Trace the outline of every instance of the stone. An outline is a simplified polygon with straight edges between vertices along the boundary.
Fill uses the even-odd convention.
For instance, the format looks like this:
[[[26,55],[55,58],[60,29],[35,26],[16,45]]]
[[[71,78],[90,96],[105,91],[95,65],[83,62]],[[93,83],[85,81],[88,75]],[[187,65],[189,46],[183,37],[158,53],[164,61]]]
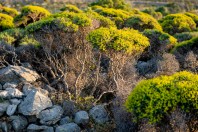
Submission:
[[[46,132],[54,132],[54,131],[53,127],[45,126],[44,125],[40,126],[35,124],[31,124],[27,127],[27,131],[30,132],[41,132],[39,131]]]
[[[51,92],[55,92],[58,91],[54,88],[48,85],[45,85],[44,89],[51,93]]]
[[[15,99],[10,99],[10,103],[14,105],[17,105],[21,103],[21,100],[14,98]]]
[[[1,124],[0,122],[0,131],[2,129],[3,132],[8,132],[8,126],[6,122],[2,122]]]
[[[52,106],[52,103],[50,99],[49,98],[38,91],[33,90],[29,92],[29,93],[19,105],[18,109],[19,113],[23,114],[24,115],[37,115],[43,110]]]
[[[61,125],[71,123],[72,120],[68,117],[70,116],[65,116],[67,117],[62,118],[59,123]]]
[[[23,87],[23,92],[26,96],[30,93],[29,92],[33,91],[37,91],[41,93],[46,96],[48,96],[49,92],[48,94],[48,91],[41,88],[34,87],[34,86],[28,83],[26,83]]]
[[[21,66],[15,66],[9,65],[11,66],[8,66],[4,68],[0,69],[0,83],[4,84],[8,82],[11,83],[29,82],[35,82],[39,77],[39,75],[34,71]]]
[[[79,126],[77,124],[73,123],[67,123],[69,124],[65,124],[57,127],[56,128],[55,132],[80,132],[81,130]]]
[[[10,88],[16,88],[18,85],[16,83],[12,82],[10,83],[6,83],[3,85],[3,89]]]
[[[75,116],[75,120],[74,118],[75,123],[79,124],[80,126],[80,124],[85,125],[89,122],[89,116],[87,112],[85,111],[80,111],[76,113]]]
[[[8,99],[13,98],[21,98],[25,95],[17,89],[13,88],[6,88],[5,90],[1,91],[0,92],[0,98]]]
[[[64,101],[63,104],[64,115],[69,116],[73,116],[74,115],[76,111],[76,107],[74,102],[70,101]]]
[[[3,88],[3,87],[0,83],[0,90],[4,89]]]
[[[98,105],[94,107],[89,111],[89,113],[90,115],[96,123],[101,124],[102,124],[108,121],[109,120],[107,111],[106,110],[103,105]]]
[[[26,127],[28,124],[27,119],[25,117],[21,116],[10,116],[10,120],[13,121],[11,123],[13,128],[15,131],[16,132],[21,132],[25,127],[26,129]]]
[[[3,101],[5,102],[1,102],[0,105],[0,116],[1,116],[6,112],[7,108],[10,104],[8,101]]]
[[[63,110],[61,106],[55,105],[51,108],[49,108],[40,112],[38,118],[40,119],[40,123],[46,125],[51,125],[56,123],[60,120],[62,115],[63,115]]]
[[[14,114],[16,112],[17,106],[18,105],[12,105],[14,104],[10,105],[7,107],[7,109],[6,114],[10,116]]]

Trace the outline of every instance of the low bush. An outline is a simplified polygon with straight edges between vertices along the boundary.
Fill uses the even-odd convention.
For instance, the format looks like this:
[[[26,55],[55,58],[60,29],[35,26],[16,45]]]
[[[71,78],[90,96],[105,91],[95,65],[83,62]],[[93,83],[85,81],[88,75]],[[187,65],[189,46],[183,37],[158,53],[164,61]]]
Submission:
[[[29,6],[24,6],[22,9],[21,14],[15,17],[14,21],[17,27],[24,27],[31,23],[38,21],[46,17],[51,15],[51,13],[47,10],[41,7],[37,6],[27,5]]]
[[[0,13],[6,14],[11,16],[14,17],[18,15],[18,11],[16,9],[2,6],[0,4]]]
[[[135,54],[141,52],[147,47],[149,46],[149,42],[147,37],[144,36],[137,31],[132,29],[127,29],[119,30],[115,28],[101,28],[93,31],[87,36],[88,41],[92,43],[94,47],[99,49],[102,51],[109,51],[113,50],[116,51],[125,52],[131,54]]]
[[[192,31],[196,29],[196,24],[191,17],[189,17],[183,14],[171,14],[164,17],[164,18],[160,20],[161,26],[162,26],[164,31],[172,35],[176,33],[187,32]]]
[[[152,16],[145,14],[138,14],[134,15],[129,18],[125,21],[125,27],[128,27],[133,28],[140,31],[144,31],[146,29],[155,29],[162,30],[162,27],[161,26],[156,19],[155,20]]]
[[[152,123],[158,122],[162,120],[165,116],[173,111],[178,107],[182,109],[187,112],[193,112],[197,115],[198,105],[197,103],[198,99],[198,75],[193,74],[185,71],[174,74],[174,75],[170,76],[163,76],[147,80],[141,81],[134,89],[131,93],[126,102],[126,107],[130,113],[131,111],[135,117],[135,120],[138,121],[145,118],[148,119]]]
[[[0,31],[2,31],[10,28],[14,28],[13,17],[9,16],[10,15],[0,13]]]
[[[185,15],[192,18],[196,24],[197,28],[198,26],[198,15],[188,12],[186,12]]]
[[[158,20],[162,18],[163,16],[161,12],[157,12],[153,9],[155,8],[146,8],[148,9],[144,9],[142,12],[146,13],[152,16],[156,19]]]
[[[195,37],[198,37],[198,32],[185,32],[181,33],[177,33],[173,36],[176,38],[177,38],[178,42],[182,42],[188,40],[189,40]]]
[[[80,13],[84,12],[74,5],[68,4],[67,4],[67,5],[59,10],[64,11],[66,11],[78,13]]]

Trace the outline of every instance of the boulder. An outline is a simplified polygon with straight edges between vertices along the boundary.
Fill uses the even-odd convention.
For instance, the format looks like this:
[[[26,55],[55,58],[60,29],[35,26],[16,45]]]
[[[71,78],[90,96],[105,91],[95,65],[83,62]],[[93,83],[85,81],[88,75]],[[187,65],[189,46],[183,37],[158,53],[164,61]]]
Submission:
[[[20,104],[21,100],[14,98],[15,99],[10,99],[10,103],[14,105],[16,105]]]
[[[13,88],[6,88],[5,90],[1,91],[0,92],[0,97],[5,99],[16,98],[21,98],[25,95],[17,89]]]
[[[69,116],[73,116],[74,115],[76,111],[76,107],[74,102],[70,101],[64,101],[63,104],[64,115]]]
[[[54,131],[53,127],[45,126],[44,125],[40,126],[35,124],[31,124],[27,127],[27,131],[30,132],[41,132],[39,131],[46,132],[54,132]]]
[[[85,125],[89,122],[89,117],[87,112],[85,111],[80,111],[76,113],[75,116],[75,120],[74,118],[75,123],[79,124],[80,126],[80,124]]]
[[[61,125],[71,123],[72,120],[68,117],[70,116],[67,116],[61,119],[59,124]]]
[[[31,90],[21,103],[19,105],[18,109],[19,113],[20,113],[24,115],[37,115],[43,110],[52,106],[52,103],[50,99],[49,98],[38,91],[34,90]]]
[[[21,132],[25,127],[26,129],[26,127],[28,124],[27,119],[25,117],[21,116],[10,116],[10,120],[13,122],[11,123],[13,128],[15,131],[16,132]]]
[[[89,111],[89,113],[90,115],[96,123],[101,124],[102,124],[108,121],[109,119],[108,118],[108,114],[106,110],[103,105],[98,105],[94,107]]]
[[[8,132],[8,126],[6,122],[0,122],[0,130],[2,130],[4,132]]]
[[[0,83],[2,83],[3,84],[7,82],[11,83],[15,82],[13,83],[28,82],[35,82],[39,77],[39,75],[34,71],[21,66],[11,66],[10,64],[10,66],[0,69]]]
[[[56,131],[54,132],[80,132],[81,130],[79,126],[77,124],[73,123],[70,123],[66,124],[56,127]]]
[[[40,119],[40,123],[43,124],[47,125],[51,125],[56,123],[60,120],[63,113],[63,110],[61,106],[55,105],[51,108],[49,108],[40,112],[38,118]]]
[[[10,116],[14,114],[16,112],[17,106],[18,105],[12,105],[14,104],[10,105],[7,107],[7,109],[6,114]]]
[[[3,101],[5,102],[1,102],[0,105],[0,116],[1,116],[5,113],[7,109],[10,104],[8,101]]]

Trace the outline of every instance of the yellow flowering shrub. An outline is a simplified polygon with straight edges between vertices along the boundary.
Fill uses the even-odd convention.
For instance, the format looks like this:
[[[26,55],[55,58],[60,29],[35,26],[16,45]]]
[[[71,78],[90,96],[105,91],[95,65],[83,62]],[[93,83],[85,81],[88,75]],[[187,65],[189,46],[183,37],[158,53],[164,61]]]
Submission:
[[[14,17],[18,15],[18,11],[16,9],[2,6],[0,4],[0,13],[6,14],[11,16]]]
[[[24,27],[31,23],[38,21],[46,17],[51,15],[51,13],[47,10],[44,8],[37,6],[27,5],[29,6],[24,6],[22,9],[21,14],[19,14],[19,15],[15,17],[14,21],[16,25],[16,26],[20,27]]]
[[[176,33],[187,32],[192,31],[196,29],[196,24],[191,17],[189,17],[183,14],[171,14],[164,17],[164,18],[160,20],[161,25],[164,31],[172,35]]]
[[[156,29],[162,31],[162,27],[161,26],[156,19],[151,16],[147,14],[136,14],[132,16],[125,21],[125,27],[128,27],[133,28],[140,31],[144,31],[146,29]]]
[[[188,12],[186,12],[185,15],[192,18],[196,24],[197,28],[198,26],[198,15]]]
[[[138,121],[145,118],[148,119],[152,123],[159,122],[165,115],[170,113],[170,112],[175,110],[178,107],[182,109],[187,112],[197,112],[194,114],[197,114],[198,110],[198,75],[185,71],[181,72],[179,72],[171,76],[163,76],[147,80],[144,80],[139,83],[133,90],[129,96],[125,104],[128,111],[132,112],[135,117],[135,121]]]
[[[119,30],[115,28],[99,28],[89,33],[88,37],[87,35],[87,40],[92,43],[92,45],[96,48],[100,49],[102,51],[107,52],[112,50],[116,51],[123,52],[130,54],[137,54],[143,52],[144,49],[149,46],[149,42],[148,38],[139,33],[137,30],[127,29]]]
[[[14,17],[8,16],[10,15],[0,13],[0,31],[7,30],[5,29],[13,28],[14,27],[13,18]]]

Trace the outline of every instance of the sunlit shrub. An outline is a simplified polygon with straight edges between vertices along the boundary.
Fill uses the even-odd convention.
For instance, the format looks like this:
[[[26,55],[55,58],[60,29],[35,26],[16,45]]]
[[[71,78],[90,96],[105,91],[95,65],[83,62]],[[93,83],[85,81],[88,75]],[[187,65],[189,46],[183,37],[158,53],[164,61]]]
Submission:
[[[31,23],[38,21],[52,14],[47,10],[41,7],[37,6],[27,5],[29,6],[24,6],[22,9],[21,14],[15,17],[14,21],[16,25],[16,26],[20,27],[24,27]]]
[[[147,8],[149,9],[144,9],[142,12],[146,13],[152,16],[156,19],[158,20],[162,18],[163,16],[161,12],[157,12],[153,9],[155,8]]]
[[[193,19],[197,26],[198,26],[198,15],[188,12],[186,12],[185,15],[191,17]]]
[[[5,29],[13,28],[14,27],[13,18],[14,17],[8,16],[10,15],[0,13],[0,31],[7,30]]]
[[[67,5],[59,10],[64,11],[66,11],[78,13],[82,13],[82,10],[81,10],[77,7],[75,5],[67,4]]]
[[[94,47],[99,49],[102,51],[107,51],[107,52],[112,50],[116,51],[120,51],[131,54],[134,54],[142,52],[145,48],[149,46],[149,43],[148,38],[147,38],[138,32],[138,31],[130,29],[119,30],[115,28],[101,28],[93,31],[87,36],[88,41],[92,43]]]
[[[14,17],[17,15],[18,15],[18,11],[16,9],[2,6],[0,4],[0,13],[6,14],[11,16]]]
[[[197,112],[198,108],[198,103],[197,105],[198,97],[198,75],[197,75],[184,71],[185,72],[180,72],[175,74],[171,76],[163,76],[148,80],[141,81],[134,89],[131,93],[126,103],[126,107],[128,111],[132,112],[135,117],[135,120],[138,121],[145,118],[150,120],[149,121],[153,123],[158,122],[168,114],[172,111],[173,111],[178,107],[182,109],[187,112]]]
[[[160,20],[161,26],[162,26],[164,31],[172,35],[172,34],[184,32],[192,31],[196,29],[196,24],[191,17],[189,17],[183,14],[171,14],[164,17],[164,18]]]
[[[125,27],[128,27],[133,28],[140,31],[144,31],[146,29],[155,29],[162,30],[162,27],[161,26],[156,19],[155,20],[152,16],[145,14],[137,14],[130,17],[130,18],[126,20],[125,25]]]

